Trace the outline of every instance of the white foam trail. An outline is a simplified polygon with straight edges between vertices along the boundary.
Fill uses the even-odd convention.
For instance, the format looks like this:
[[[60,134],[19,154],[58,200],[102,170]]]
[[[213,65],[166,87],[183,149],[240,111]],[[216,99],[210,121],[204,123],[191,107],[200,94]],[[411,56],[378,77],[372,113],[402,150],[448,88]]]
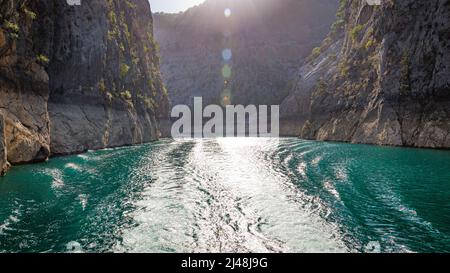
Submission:
[[[63,179],[63,175],[61,171],[57,169],[52,169],[49,171],[48,172],[52,178],[52,188],[55,189],[59,189],[65,186],[64,180]]]
[[[82,159],[85,160],[89,159],[89,157],[85,154],[81,154],[77,155],[77,157]]]
[[[348,180],[347,170],[346,170],[344,166],[340,166],[335,168],[335,174],[336,178],[342,182],[347,182]]]
[[[17,223],[20,221],[19,218],[21,215],[20,209],[18,208],[16,209],[14,209],[9,217],[5,220],[3,224],[0,225],[0,235],[5,235],[5,232],[11,230],[12,230],[11,225],[15,224],[13,223]]]
[[[311,162],[311,164],[315,167],[317,167],[320,162],[322,158],[321,156],[318,156],[314,158]]]
[[[77,171],[81,170],[81,167],[74,163],[67,163],[65,166],[65,168],[70,169],[77,170]]]
[[[271,164],[279,164],[269,157],[278,149],[278,145],[272,145],[271,139],[254,139],[224,138],[215,140],[199,139],[175,141],[176,145],[167,145],[165,153],[157,153],[161,158],[148,162],[142,162],[141,169],[135,172],[153,172],[156,181],[145,188],[140,199],[132,204],[138,208],[127,216],[133,218],[137,225],[123,231],[122,244],[118,244],[113,250],[120,252],[165,252],[169,251],[188,252],[194,251],[203,252],[343,252],[347,250],[336,229],[298,201],[310,202],[285,175],[266,167]],[[187,159],[171,160],[167,153],[174,153],[190,145],[194,145]]]
[[[340,201],[341,199],[339,192],[336,189],[332,182],[328,180],[325,180],[323,186],[324,184],[324,188],[334,196],[335,196],[336,199]]]
[[[306,162],[301,162],[298,167],[298,171],[301,176],[305,178],[307,175],[307,166]]]
[[[78,196],[79,202],[80,200],[80,204],[82,207],[83,211],[85,210],[88,203],[88,200],[89,196],[85,194],[81,194]]]
[[[79,243],[75,241],[68,242],[66,246],[67,252],[72,253],[84,253],[83,249],[80,243]]]

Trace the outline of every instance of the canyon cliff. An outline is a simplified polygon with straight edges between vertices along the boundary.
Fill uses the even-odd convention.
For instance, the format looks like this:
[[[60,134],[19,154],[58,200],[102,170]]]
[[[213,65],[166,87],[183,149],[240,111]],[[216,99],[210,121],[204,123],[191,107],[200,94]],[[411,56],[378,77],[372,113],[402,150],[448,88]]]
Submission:
[[[0,116],[0,176],[3,176],[9,168],[10,167],[8,162],[7,160],[6,147],[6,143],[4,137],[3,138],[4,132],[4,120],[3,116]]]
[[[204,104],[279,104],[287,96],[299,65],[312,49],[324,39],[334,19],[338,4],[337,0],[207,0],[202,4],[179,14],[154,14],[155,22],[155,36],[161,48],[161,71],[173,105],[181,104],[192,105],[194,96],[202,96]]]
[[[341,0],[337,18],[328,36],[319,47],[315,48],[307,63],[301,67],[298,77],[290,94],[281,105],[282,116],[285,123],[293,123],[285,133],[298,135],[302,138],[400,146],[435,148],[450,148],[450,0],[391,0],[381,1],[381,6],[371,6],[360,0]]]
[[[0,6],[0,130],[0,170],[6,170],[9,163],[18,164],[46,160],[49,156],[83,152],[87,150],[135,144],[151,141],[159,137],[159,119],[168,115],[167,93],[161,80],[157,47],[153,37],[153,22],[148,0],[131,0],[127,1],[109,0],[82,1],[80,6],[70,6],[64,1],[54,0],[22,1],[2,0]]]

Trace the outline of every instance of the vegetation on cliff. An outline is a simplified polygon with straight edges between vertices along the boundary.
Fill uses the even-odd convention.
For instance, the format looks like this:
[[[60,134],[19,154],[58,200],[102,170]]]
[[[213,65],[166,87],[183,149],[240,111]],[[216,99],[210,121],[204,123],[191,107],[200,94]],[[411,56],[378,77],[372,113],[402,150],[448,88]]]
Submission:
[[[52,154],[69,154],[88,150],[146,142],[159,137],[159,118],[166,117],[168,112],[167,92],[162,82],[159,67],[158,47],[153,37],[153,22],[148,0],[103,0],[83,1],[81,6],[69,6],[65,1],[53,0],[16,0],[0,1],[0,114],[5,120],[4,133],[0,134],[0,140],[5,144],[0,153],[7,155],[7,161],[14,164],[45,160]]]
[[[284,102],[284,117],[301,120],[299,133],[301,137],[314,139],[346,141],[360,143],[438,148],[450,148],[450,98],[449,93],[450,80],[449,53],[448,20],[450,13],[447,1],[434,0],[430,1],[382,1],[382,6],[370,6],[365,1],[353,0],[341,0],[336,22],[330,33],[321,46],[313,51],[308,62],[299,71],[304,77],[297,81],[290,95]]]

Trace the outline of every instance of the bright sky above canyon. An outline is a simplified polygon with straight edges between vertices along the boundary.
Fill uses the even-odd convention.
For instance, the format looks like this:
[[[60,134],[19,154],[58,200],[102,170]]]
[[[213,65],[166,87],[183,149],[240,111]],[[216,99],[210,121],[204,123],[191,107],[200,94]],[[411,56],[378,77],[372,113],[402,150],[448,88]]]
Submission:
[[[181,11],[185,11],[187,9],[196,5],[200,4],[206,0],[149,0],[152,8],[153,13],[154,12],[159,12],[176,13]]]

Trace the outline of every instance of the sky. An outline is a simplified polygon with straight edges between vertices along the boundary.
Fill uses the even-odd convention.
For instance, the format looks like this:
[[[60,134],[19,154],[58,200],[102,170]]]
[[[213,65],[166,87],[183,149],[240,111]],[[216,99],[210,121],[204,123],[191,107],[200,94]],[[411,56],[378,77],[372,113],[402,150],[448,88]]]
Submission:
[[[205,1],[206,0],[149,0],[150,4],[151,4],[152,12],[157,12],[176,13],[182,11],[184,11],[189,8],[193,6],[197,5]]]

